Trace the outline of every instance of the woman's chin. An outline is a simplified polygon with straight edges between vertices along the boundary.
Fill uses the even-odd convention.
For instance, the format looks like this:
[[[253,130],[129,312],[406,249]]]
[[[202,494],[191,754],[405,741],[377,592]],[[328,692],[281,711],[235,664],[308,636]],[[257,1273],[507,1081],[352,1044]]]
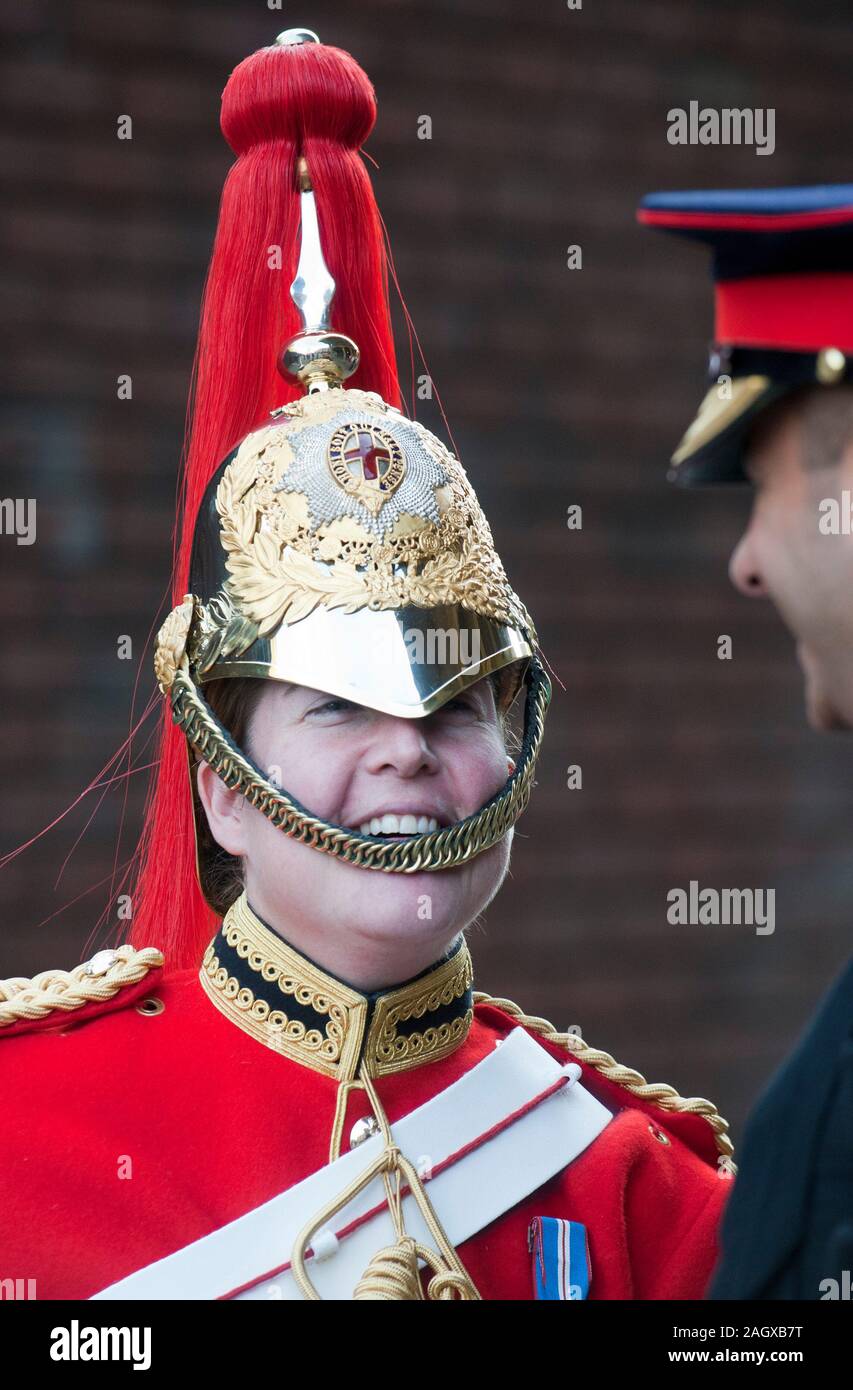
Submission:
[[[367,928],[374,937],[449,937],[468,926],[494,895],[503,879],[508,863],[508,850],[497,846],[471,863],[451,869],[411,874],[378,874],[357,870],[361,882],[351,884],[345,907],[346,916],[357,923],[362,934]]]
[[[369,880],[354,888],[346,903],[346,916],[357,921],[361,933],[368,929],[371,935],[388,937],[440,935],[445,928],[448,933],[462,929],[477,912],[477,906],[471,904],[471,886],[467,869],[459,869],[456,874],[464,877],[451,878],[452,871],[423,872],[411,875],[381,875],[359,871],[362,878]]]

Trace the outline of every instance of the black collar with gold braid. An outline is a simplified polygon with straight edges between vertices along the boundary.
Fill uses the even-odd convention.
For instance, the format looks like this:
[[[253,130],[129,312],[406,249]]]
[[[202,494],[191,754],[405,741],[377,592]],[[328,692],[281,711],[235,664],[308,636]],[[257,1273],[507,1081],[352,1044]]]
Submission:
[[[351,1081],[364,1063],[375,1077],[412,1068],[448,1055],[466,1039],[473,1018],[472,963],[464,936],[441,960],[405,983],[367,994],[354,990],[301,954],[257,917],[242,894],[228,911],[218,933],[205,950],[199,980],[212,1002],[225,1016],[259,1042],[297,1062],[340,1081]]]

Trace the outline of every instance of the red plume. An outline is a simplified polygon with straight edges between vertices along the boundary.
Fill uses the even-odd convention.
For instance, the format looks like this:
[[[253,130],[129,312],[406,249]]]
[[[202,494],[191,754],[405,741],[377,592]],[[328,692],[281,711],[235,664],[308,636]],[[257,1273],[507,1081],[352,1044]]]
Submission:
[[[332,309],[333,328],[352,337],[361,349],[360,366],[350,385],[377,392],[393,406],[400,403],[388,301],[387,267],[381,225],[369,178],[359,153],[376,120],[375,92],[365,73],[348,54],[336,48],[309,44],[264,48],[243,61],[231,75],[222,97],[221,129],[237,157],[224,186],[215,243],[204,294],[192,392],[192,418],[181,490],[182,527],[175,548],[174,603],[186,592],[194,523],[204,491],[221,461],[244,436],[266,420],[271,409],[301,395],[300,387],[284,383],[275,366],[280,349],[302,326],[288,293],[298,260],[300,219],[296,167],[300,154],[305,156],[315,194],[324,257],[337,286]],[[204,900],[196,876],[194,831],[185,740],[165,710],[159,764],[146,807],[130,939],[136,946],[158,945],[173,970],[197,965],[217,922]]]

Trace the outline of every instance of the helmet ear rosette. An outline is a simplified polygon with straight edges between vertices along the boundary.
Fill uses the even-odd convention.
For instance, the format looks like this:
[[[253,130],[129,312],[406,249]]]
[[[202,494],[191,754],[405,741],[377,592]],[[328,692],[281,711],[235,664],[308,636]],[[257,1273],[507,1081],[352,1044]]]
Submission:
[[[370,392],[334,387],[313,392],[277,411],[272,423],[251,433],[218,469],[207,490],[196,522],[188,593],[158,634],[156,676],[192,746],[288,833],[361,866],[407,872],[461,863],[503,837],[527,802],[550,686],[538,660],[536,631],[523,603],[509,585],[484,514],[461,464],[435,436]],[[435,832],[389,841],[319,821],[268,779],[231,741],[200,693],[205,682],[226,677],[262,677],[306,685],[404,718],[425,717],[467,686],[495,672],[505,672],[502,703],[508,706],[526,675],[529,689],[523,756],[502,792],[473,817]]]

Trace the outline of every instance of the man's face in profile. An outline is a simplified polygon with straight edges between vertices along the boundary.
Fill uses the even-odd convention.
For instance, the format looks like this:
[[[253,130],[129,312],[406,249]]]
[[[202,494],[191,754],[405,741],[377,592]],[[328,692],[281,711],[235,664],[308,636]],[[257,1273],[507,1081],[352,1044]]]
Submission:
[[[770,598],[795,640],[804,676],[808,718],[813,727],[823,730],[853,729],[853,540],[849,502],[853,495],[853,388],[813,389],[772,406],[760,420],[747,445],[746,469],[755,493],[748,526],[732,554],[729,573],[734,585],[748,597]]]

